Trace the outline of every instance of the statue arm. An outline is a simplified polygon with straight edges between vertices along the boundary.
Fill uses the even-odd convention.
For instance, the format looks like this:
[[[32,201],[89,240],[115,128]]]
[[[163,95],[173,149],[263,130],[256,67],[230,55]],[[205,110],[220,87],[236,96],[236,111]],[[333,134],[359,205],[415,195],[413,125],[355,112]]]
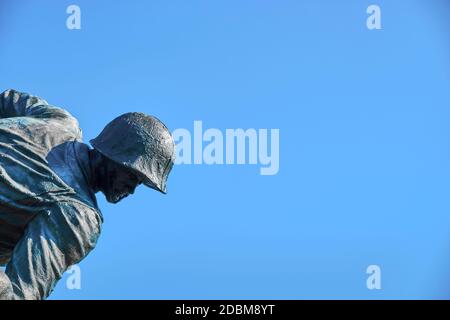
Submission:
[[[11,89],[9,89],[0,94],[0,119],[4,118],[19,117],[31,117],[44,119],[49,118],[61,119],[65,118],[72,117],[68,112],[63,109],[49,105],[45,100],[38,97]]]
[[[100,233],[101,219],[96,211],[91,208],[77,202],[60,202],[52,207],[48,212],[44,212],[35,217],[29,224],[24,235],[15,248],[11,259],[6,268],[5,273],[11,282],[13,299],[19,299],[34,300],[47,298],[60,278],[69,267],[81,261],[94,248]]]

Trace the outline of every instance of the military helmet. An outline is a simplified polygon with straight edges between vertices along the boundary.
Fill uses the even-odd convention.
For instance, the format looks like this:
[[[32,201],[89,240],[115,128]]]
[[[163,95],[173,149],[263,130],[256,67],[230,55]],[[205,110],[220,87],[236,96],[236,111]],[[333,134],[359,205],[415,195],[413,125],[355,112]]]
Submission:
[[[165,125],[158,118],[134,111],[122,115],[110,122],[95,139],[90,140],[91,145],[107,158],[128,168],[143,178],[143,183],[147,186],[166,194],[166,182],[175,160],[174,143],[171,134]]]

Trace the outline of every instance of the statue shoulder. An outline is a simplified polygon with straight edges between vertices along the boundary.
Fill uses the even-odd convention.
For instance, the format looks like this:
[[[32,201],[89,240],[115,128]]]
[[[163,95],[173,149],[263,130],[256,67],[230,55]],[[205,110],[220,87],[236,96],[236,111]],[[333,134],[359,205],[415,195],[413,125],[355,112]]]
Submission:
[[[59,221],[61,216],[64,219],[60,221],[68,225],[70,229],[74,230],[78,230],[78,229],[84,233],[100,234],[103,221],[103,217],[100,210],[74,197],[71,199],[55,202],[49,209],[49,216],[53,216]]]

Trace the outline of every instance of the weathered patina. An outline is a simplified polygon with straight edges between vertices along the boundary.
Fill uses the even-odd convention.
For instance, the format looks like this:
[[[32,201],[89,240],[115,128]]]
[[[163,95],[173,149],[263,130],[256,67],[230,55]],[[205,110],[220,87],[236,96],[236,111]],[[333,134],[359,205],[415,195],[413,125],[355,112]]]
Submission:
[[[0,95],[0,265],[6,266],[5,272],[0,271],[0,299],[44,299],[49,295],[66,269],[82,260],[94,247],[100,234],[103,218],[94,194],[99,191],[104,193],[108,201],[115,203],[133,192],[135,187],[141,183],[165,193],[167,178],[174,162],[174,144],[168,129],[156,118],[140,113],[127,113],[113,120],[96,139],[92,140],[93,150],[82,142],[82,134],[77,121],[71,114],[63,109],[50,105],[43,99],[13,90],[7,90]]]

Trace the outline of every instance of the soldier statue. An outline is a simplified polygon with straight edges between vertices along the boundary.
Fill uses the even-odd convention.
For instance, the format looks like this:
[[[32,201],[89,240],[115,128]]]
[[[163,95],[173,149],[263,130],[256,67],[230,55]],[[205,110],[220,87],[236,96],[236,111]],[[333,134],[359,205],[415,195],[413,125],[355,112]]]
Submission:
[[[166,194],[166,182],[175,160],[174,143],[170,132],[162,122],[153,116],[135,112],[125,113],[109,123],[96,138],[90,141],[93,149],[82,142],[82,134],[76,119],[66,110],[50,105],[39,97],[13,90],[7,90],[0,95],[0,266],[6,266],[3,272],[0,268],[0,299],[10,300],[33,299],[44,299],[49,296],[57,282],[68,268],[84,259],[94,247],[100,234],[103,217],[97,203],[95,194],[101,190],[108,202],[116,203],[133,192],[138,185],[142,184]]]

